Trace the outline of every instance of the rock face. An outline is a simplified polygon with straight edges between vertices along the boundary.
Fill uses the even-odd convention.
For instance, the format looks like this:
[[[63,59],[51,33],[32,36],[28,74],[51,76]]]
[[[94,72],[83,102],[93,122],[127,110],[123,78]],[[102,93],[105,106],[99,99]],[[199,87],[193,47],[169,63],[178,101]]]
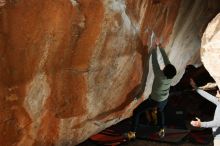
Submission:
[[[4,6],[6,4],[6,0],[0,0],[0,7]]]
[[[153,77],[150,65],[148,70],[150,59],[149,54],[154,36],[160,37],[172,63],[177,67],[179,73],[174,81],[174,85],[179,80],[186,64],[198,62],[197,54],[200,47],[200,37],[206,25],[219,11],[220,5],[218,0],[193,1],[189,0],[100,0],[33,0],[7,1],[1,0],[0,5],[0,118],[0,144],[6,146],[16,145],[23,146],[76,145],[95,133],[130,116],[133,110],[143,99],[147,98],[150,93]],[[133,101],[134,94],[145,89],[144,96],[139,101]],[[149,48],[143,48],[142,41],[147,43]]]
[[[215,80],[219,88],[220,86],[220,67],[219,69],[220,63],[220,12],[208,25],[202,38],[201,53],[202,63],[203,61],[204,65],[209,72],[210,74]]]

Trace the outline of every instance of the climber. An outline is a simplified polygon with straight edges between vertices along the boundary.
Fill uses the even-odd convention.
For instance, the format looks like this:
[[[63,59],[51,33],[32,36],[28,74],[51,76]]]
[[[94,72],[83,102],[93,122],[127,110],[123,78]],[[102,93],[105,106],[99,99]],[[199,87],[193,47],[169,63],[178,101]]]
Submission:
[[[212,128],[214,139],[214,146],[220,146],[220,94],[218,89],[217,92],[216,97],[212,95],[197,87],[193,79],[190,79],[190,83],[194,90],[202,96],[208,100],[216,105],[216,107],[214,117],[212,121],[205,122],[201,122],[201,121],[197,116],[195,121],[193,120],[191,121],[191,125],[195,127]]]
[[[176,69],[170,62],[164,50],[164,48],[163,50],[157,38],[153,46],[152,57],[152,63],[154,75],[155,75],[152,87],[152,91],[151,94],[148,99],[142,102],[133,112],[131,129],[130,130],[126,135],[129,140],[134,139],[135,139],[136,135],[135,135],[139,121],[140,115],[144,112],[156,106],[158,110],[157,109],[158,122],[157,122],[160,129],[158,133],[161,138],[165,137],[164,122],[164,115],[163,111],[165,106],[166,106],[169,93],[169,91],[173,77],[176,75]],[[158,62],[157,55],[157,50],[159,49],[163,58],[165,66],[163,70],[161,70]]]

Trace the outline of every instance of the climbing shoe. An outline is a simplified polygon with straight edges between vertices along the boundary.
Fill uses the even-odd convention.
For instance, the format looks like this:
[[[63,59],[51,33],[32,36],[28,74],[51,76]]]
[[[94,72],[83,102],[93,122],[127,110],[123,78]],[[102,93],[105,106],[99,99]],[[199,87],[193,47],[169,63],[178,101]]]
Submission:
[[[160,128],[160,132],[159,130],[158,134],[160,138],[164,138],[165,136],[165,131],[163,127],[161,130]]]
[[[134,140],[136,137],[136,132],[129,131],[129,132],[124,134],[125,137],[129,140]]]

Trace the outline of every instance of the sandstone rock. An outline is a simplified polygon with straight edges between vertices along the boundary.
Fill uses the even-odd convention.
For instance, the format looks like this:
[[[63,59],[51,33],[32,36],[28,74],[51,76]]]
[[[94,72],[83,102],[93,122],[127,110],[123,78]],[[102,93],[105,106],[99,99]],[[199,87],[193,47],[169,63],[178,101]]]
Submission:
[[[0,7],[4,6],[6,4],[6,0],[0,0]]]
[[[146,41],[150,47],[155,36],[161,38],[172,63],[177,67],[179,73],[174,82],[179,80],[186,64],[197,62],[195,57],[200,47],[199,36],[201,30],[218,11],[220,6],[218,0],[193,1],[187,0],[98,0],[29,0],[11,1],[0,7],[0,123],[0,144],[6,146],[16,145],[21,146],[75,145],[107,127],[114,124],[131,115],[133,109],[150,94],[153,77],[151,68],[148,69],[150,49],[144,48],[141,43]],[[134,95],[138,90],[144,90],[144,84],[146,84],[144,95],[139,101],[133,101]]]
[[[201,53],[201,58],[204,65],[209,72],[210,74],[215,80],[219,88],[220,86],[220,73],[219,75],[220,69],[220,30],[220,12],[208,25],[204,33],[202,38]]]

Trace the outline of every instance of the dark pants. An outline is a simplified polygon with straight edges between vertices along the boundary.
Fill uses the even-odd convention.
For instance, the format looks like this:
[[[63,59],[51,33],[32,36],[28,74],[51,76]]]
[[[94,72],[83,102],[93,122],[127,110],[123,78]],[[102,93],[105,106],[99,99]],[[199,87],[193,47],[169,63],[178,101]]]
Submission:
[[[164,128],[165,119],[164,118],[164,113],[163,111],[167,103],[167,99],[163,101],[159,102],[158,102],[154,100],[149,97],[149,98],[141,103],[133,112],[132,123],[131,127],[131,131],[135,132],[137,129],[137,127],[139,123],[139,121],[141,114],[148,110],[149,110],[154,107],[157,107],[158,112],[157,113],[158,124],[159,128]]]

